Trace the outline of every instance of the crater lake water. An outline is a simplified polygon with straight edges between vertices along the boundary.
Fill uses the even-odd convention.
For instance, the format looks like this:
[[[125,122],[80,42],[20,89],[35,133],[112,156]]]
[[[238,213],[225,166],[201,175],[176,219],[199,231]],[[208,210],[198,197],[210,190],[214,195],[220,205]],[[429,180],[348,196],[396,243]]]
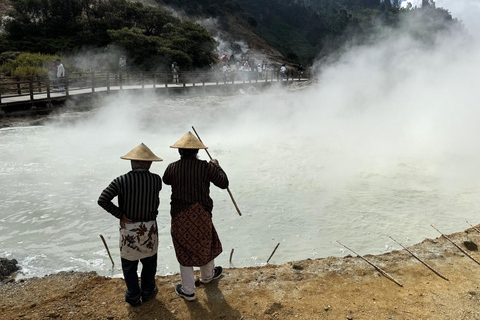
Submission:
[[[230,189],[243,215],[238,215],[227,192],[211,186],[211,195],[214,201],[213,220],[225,250],[216,260],[218,265],[237,267],[264,265],[276,245],[281,243],[270,263],[281,264],[287,261],[349,255],[336,239],[361,254],[376,254],[401,248],[387,237],[391,236],[406,246],[440,235],[429,224],[446,233],[461,231],[478,222],[479,174],[479,153],[464,146],[466,136],[479,134],[476,125],[449,119],[450,109],[436,116],[437,121],[423,121],[424,112],[411,107],[384,109],[352,109],[320,99],[316,83],[306,88],[279,88],[261,93],[190,97],[186,96],[169,97],[151,95],[147,92],[131,94],[125,93],[99,98],[91,109],[82,112],[73,101],[38,126],[7,127],[0,130],[0,257],[16,258],[22,268],[19,277],[41,276],[62,271],[94,271],[107,276],[120,276],[121,268],[118,246],[118,220],[97,205],[98,195],[114,178],[130,170],[130,163],[119,158],[140,143],[144,143],[165,161],[152,164],[151,171],[162,175],[168,163],[178,160],[178,151],[169,147],[194,126],[213,157],[218,159],[230,179]],[[165,275],[179,272],[170,236],[169,186],[164,185],[160,195],[161,202],[157,219],[159,227],[158,274]],[[115,262],[113,269],[99,234],[105,237]],[[199,157],[208,161],[208,155],[200,150]],[[459,117],[464,113],[456,108],[455,114]],[[228,261],[234,248],[232,264]],[[441,125],[447,118],[450,126]]]

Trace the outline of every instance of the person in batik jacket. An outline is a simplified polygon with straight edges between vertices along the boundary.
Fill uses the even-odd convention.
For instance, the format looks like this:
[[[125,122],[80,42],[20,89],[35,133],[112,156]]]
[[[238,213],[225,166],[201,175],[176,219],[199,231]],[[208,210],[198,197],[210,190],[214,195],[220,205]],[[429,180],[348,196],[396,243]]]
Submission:
[[[214,279],[218,279],[222,273],[222,266],[215,267],[214,259],[222,252],[222,246],[212,221],[213,202],[209,195],[210,182],[222,189],[226,189],[229,184],[227,176],[220,166],[217,160],[213,159],[209,162],[197,158],[198,150],[208,148],[190,132],[185,135],[170,148],[179,148],[180,160],[168,165],[163,176],[163,182],[171,187],[172,191],[171,200],[171,235],[177,259],[180,265],[181,283],[176,286],[175,290],[177,294],[188,301],[196,300],[195,293],[194,267],[200,267],[201,283],[208,283]]]
[[[122,268],[127,288],[124,300],[133,306],[137,306],[154,298],[158,292],[155,280],[157,265],[158,231],[156,219],[160,202],[159,193],[162,188],[162,180],[160,176],[149,171],[152,161],[160,161],[164,160],[155,155],[149,148],[142,143],[120,159],[131,160],[131,171],[114,179],[110,184],[101,194],[98,200],[99,205],[119,220],[120,228],[120,248]],[[139,260],[142,264],[141,281],[140,287],[137,270]],[[118,196],[118,206],[111,201]]]

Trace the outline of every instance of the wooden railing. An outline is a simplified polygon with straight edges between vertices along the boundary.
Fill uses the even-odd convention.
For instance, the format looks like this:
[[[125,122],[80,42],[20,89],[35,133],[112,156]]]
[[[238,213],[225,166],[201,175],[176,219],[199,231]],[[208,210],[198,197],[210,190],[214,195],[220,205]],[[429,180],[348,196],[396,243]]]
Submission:
[[[0,104],[7,103],[5,99],[23,97],[23,101],[32,101],[40,99],[51,99],[53,93],[62,92],[67,96],[81,90],[85,93],[90,91],[94,93],[98,90],[107,91],[114,90],[155,88],[194,85],[212,85],[242,83],[281,81],[304,81],[310,77],[307,73],[301,72],[289,73],[282,77],[278,71],[267,70],[262,73],[253,71],[249,72],[239,72],[229,71],[225,73],[221,72],[178,72],[178,82],[175,82],[174,74],[170,72],[143,73],[139,72],[121,73],[97,72],[80,72],[70,73],[66,77],[58,79],[51,79],[42,76],[25,78],[11,77],[3,77],[0,81]]]

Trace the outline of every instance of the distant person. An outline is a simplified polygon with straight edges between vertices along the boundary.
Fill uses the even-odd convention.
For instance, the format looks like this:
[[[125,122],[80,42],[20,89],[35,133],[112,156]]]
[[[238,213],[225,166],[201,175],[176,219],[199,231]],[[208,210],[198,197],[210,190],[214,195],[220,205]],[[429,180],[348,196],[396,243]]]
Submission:
[[[227,80],[228,71],[228,67],[226,63],[225,63],[223,67],[222,66],[223,79],[225,83]]]
[[[173,62],[171,68],[172,69],[173,81],[174,83],[178,83],[179,81],[179,68],[176,62]]]
[[[263,71],[262,67],[260,63],[259,62],[257,66],[258,78],[260,80],[262,80]]]
[[[142,143],[120,159],[131,160],[131,171],[114,179],[110,184],[101,194],[98,200],[99,205],[119,220],[120,228],[120,249],[122,268],[127,289],[125,295],[125,301],[133,306],[137,306],[154,298],[158,292],[155,280],[157,265],[158,231],[156,220],[160,201],[159,193],[162,188],[162,181],[160,176],[149,171],[152,161],[163,161],[158,157],[146,146]],[[142,264],[141,279],[140,287],[137,270],[139,260]],[[118,196],[118,206],[111,201]]]
[[[119,69],[121,70],[125,70],[126,68],[126,62],[127,64],[126,56],[122,55],[119,58]]]
[[[221,276],[223,269],[219,266],[215,267],[214,259],[222,252],[222,246],[212,221],[213,201],[210,197],[210,183],[222,189],[226,189],[229,184],[227,176],[216,159],[209,161],[199,160],[197,156],[199,149],[208,149],[205,145],[189,132],[174,144],[170,148],[178,148],[181,159],[168,165],[163,176],[164,183],[171,186],[172,191],[171,198],[171,235],[177,259],[180,265],[181,283],[177,285],[175,290],[177,294],[188,301],[196,300],[195,291],[194,267],[200,267],[201,278],[199,282],[208,283]]]
[[[287,69],[286,68],[285,64],[283,64],[280,69],[280,77],[282,81],[285,77]]]
[[[57,64],[57,73],[58,83],[60,91],[65,91],[64,76],[65,78],[65,69],[62,63],[61,64],[61,59],[58,59],[56,60]]]

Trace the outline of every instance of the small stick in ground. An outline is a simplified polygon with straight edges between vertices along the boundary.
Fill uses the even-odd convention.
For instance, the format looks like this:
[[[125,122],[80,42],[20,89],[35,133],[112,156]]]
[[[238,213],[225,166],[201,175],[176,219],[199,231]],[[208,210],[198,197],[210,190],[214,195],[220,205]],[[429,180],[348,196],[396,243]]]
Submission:
[[[280,244],[281,243],[278,243],[270,256],[267,261],[267,265],[274,254]]]
[[[103,236],[103,235],[100,234],[100,238],[101,238],[106,249],[112,263],[112,266],[114,266],[114,262],[110,253],[109,249],[105,240]]]
[[[230,254],[229,264],[230,263],[231,265],[232,261],[232,258],[234,251],[233,247]]]
[[[480,233],[480,230],[474,226],[472,225],[467,221],[466,220],[467,224],[468,224],[476,231]]]
[[[480,265],[480,262],[478,261],[468,253],[460,247],[449,238],[432,225],[431,224],[432,228],[433,228],[437,231],[446,239],[450,242],[456,247],[463,253],[475,262]]]
[[[358,254],[354,251],[341,243],[338,241],[337,241],[338,243],[349,250],[355,254],[363,260],[369,264],[382,274],[384,276],[388,279],[392,281],[401,287],[403,287],[403,285],[401,284],[391,276],[385,271],[378,267],[374,264],[362,256]]]
[[[390,240],[391,239],[398,244],[409,253],[416,259],[423,264],[433,272],[439,276],[447,281],[449,281],[450,280],[435,270],[425,262],[423,261],[418,257],[414,254],[407,248],[397,241],[391,237],[389,236]]]

